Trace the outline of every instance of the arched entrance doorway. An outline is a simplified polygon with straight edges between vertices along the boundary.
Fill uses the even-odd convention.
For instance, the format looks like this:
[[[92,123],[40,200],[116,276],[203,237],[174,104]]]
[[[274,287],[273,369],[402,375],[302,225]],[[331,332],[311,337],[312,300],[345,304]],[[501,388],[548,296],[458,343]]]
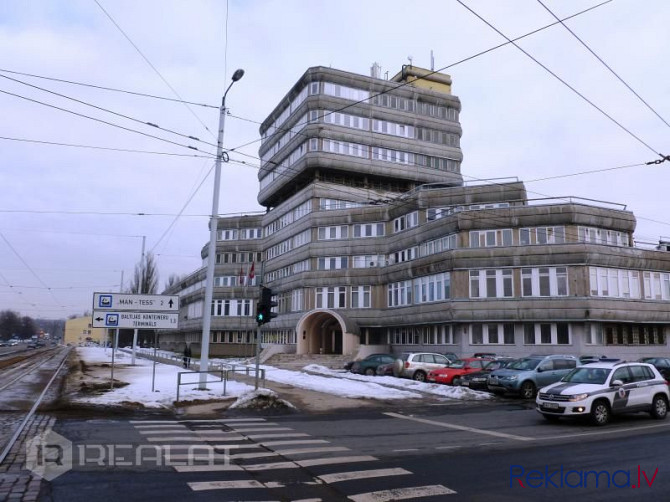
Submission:
[[[297,354],[352,354],[358,347],[360,343],[358,325],[339,313],[328,310],[314,310],[304,315],[297,324],[298,341],[296,350]]]

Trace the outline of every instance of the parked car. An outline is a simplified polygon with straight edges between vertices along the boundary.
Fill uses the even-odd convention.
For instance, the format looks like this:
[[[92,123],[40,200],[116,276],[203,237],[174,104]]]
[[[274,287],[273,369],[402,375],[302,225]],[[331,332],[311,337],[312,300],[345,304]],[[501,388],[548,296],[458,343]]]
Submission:
[[[353,373],[363,374],[371,376],[375,375],[377,367],[383,364],[393,364],[395,361],[395,356],[391,354],[372,354],[359,361],[355,361],[352,366],[350,371]]]
[[[460,360],[460,359],[455,353],[451,352],[444,353],[444,354],[452,363],[455,361]]]
[[[506,366],[516,359],[510,357],[508,358],[500,358],[487,362],[480,371],[475,372],[464,375],[461,378],[460,385],[468,387],[477,390],[488,390],[487,384],[487,380],[490,373],[495,370],[506,367]]]
[[[449,366],[451,362],[445,355],[436,353],[415,353],[409,352],[401,354],[401,357],[395,361],[394,372],[394,376],[409,378],[419,381],[425,381],[428,373],[432,370]]]
[[[38,343],[35,341],[31,341],[27,344],[26,348],[38,348]]]
[[[534,397],[538,388],[546,386],[559,380],[577,366],[577,358],[570,355],[550,355],[544,356],[540,355],[522,358],[512,362],[507,367],[493,371],[490,375],[487,384],[488,389],[494,393],[501,394],[512,392],[520,395],[525,399],[530,399]]]
[[[427,376],[427,381],[432,382],[458,386],[460,385],[461,379],[466,374],[480,371],[490,359],[478,358],[466,358],[451,363],[449,367],[437,369],[430,371]]]
[[[493,358],[497,357],[497,354],[489,352],[476,352],[478,353],[474,353],[473,357],[478,358]]]
[[[536,408],[546,419],[554,421],[562,417],[590,417],[592,423],[599,426],[607,424],[613,414],[627,413],[644,411],[650,413],[653,418],[665,419],[667,415],[670,392],[664,378],[652,364],[638,362],[602,362],[585,365],[574,369],[559,382],[540,389],[536,401]]]
[[[638,361],[652,364],[666,380],[666,381],[670,381],[670,358],[656,357],[644,357]]]
[[[394,362],[386,364],[379,365],[376,369],[376,375],[379,376],[394,376],[394,369],[396,364],[394,359]]]

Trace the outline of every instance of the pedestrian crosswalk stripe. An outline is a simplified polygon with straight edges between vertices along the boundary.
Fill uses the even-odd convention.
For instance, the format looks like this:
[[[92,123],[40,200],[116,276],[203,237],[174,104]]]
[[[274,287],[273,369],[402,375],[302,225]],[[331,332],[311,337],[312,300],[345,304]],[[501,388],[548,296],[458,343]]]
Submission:
[[[426,486],[401,488],[351,495],[348,497],[355,502],[386,502],[390,501],[414,499],[421,497],[456,494],[457,492],[441,485],[430,485]]]
[[[321,439],[299,439],[297,440],[289,440],[269,441],[258,443],[260,445],[266,447],[270,447],[287,445],[306,444],[322,444],[329,443],[329,441]]]
[[[156,429],[160,430],[165,429],[171,429],[188,430],[186,426],[174,423],[175,424],[166,424],[144,425],[134,425],[135,428],[144,430],[147,429]]]
[[[371,456],[349,456],[347,457],[340,457],[324,458],[301,460],[296,461],[297,464],[303,467],[317,466],[324,465],[330,465],[346,463],[363,462],[368,461],[372,461],[379,460],[375,457]]]
[[[195,465],[173,466],[176,471],[181,473],[188,472],[208,472],[231,471],[243,471],[242,467],[238,465],[228,464],[217,464],[213,465]]]
[[[380,469],[357,471],[335,473],[318,476],[319,479],[326,483],[332,483],[344,481],[392,476],[405,475],[413,474],[411,472],[401,468],[389,468],[385,469]]]
[[[275,463],[258,464],[246,465],[242,468],[247,471],[262,471],[276,469],[291,469],[300,467],[293,462],[277,462]]]
[[[283,431],[294,430],[289,427],[277,427],[271,426],[269,427],[244,428],[234,428],[235,432],[239,433],[252,432],[279,431]]]
[[[197,491],[219,489],[233,489],[256,488],[266,488],[263,484],[254,480],[240,480],[238,481],[220,481],[198,482],[189,482],[188,484],[192,490]]]
[[[300,437],[307,437],[311,435],[304,433],[270,433],[268,434],[248,435],[247,437],[252,440],[263,439],[279,438]]]
[[[309,448],[300,448],[281,450],[276,450],[276,453],[280,455],[294,455],[310,453],[314,453],[344,451],[348,451],[350,448],[335,446],[329,446],[331,447]]]
[[[194,434],[195,436],[195,432],[192,432],[185,428],[183,429],[175,429],[143,430],[139,430],[138,432],[145,435],[150,434]]]
[[[148,424],[178,424],[179,422],[175,420],[132,420],[128,423],[135,424],[139,424],[143,425]]]

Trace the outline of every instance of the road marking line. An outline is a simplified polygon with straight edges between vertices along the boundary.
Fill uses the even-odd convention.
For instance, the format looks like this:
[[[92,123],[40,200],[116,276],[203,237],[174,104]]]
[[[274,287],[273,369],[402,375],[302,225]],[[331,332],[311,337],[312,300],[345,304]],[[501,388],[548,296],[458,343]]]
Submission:
[[[625,428],[614,429],[610,430],[579,433],[568,434],[557,436],[536,437],[535,440],[550,440],[566,438],[572,437],[593,436],[604,434],[611,434],[621,432],[628,432],[654,428],[666,427],[670,426],[670,423],[666,423],[664,424],[660,424],[644,426]]]
[[[175,424],[160,425],[156,424],[157,425],[135,425],[134,427],[138,429],[175,429],[179,428],[179,430],[188,430],[185,425]]]
[[[293,455],[309,453],[331,452],[342,451],[347,451],[350,449],[346,447],[336,446],[331,447],[311,448],[301,448],[281,450],[276,450],[276,453],[280,455]]]
[[[195,436],[195,432],[190,431],[185,428],[183,429],[177,429],[155,430],[139,430],[138,432],[141,434],[194,434]]]
[[[279,423],[273,422],[267,422],[263,421],[265,422],[247,423],[233,423],[229,426],[234,428],[240,426],[249,427],[276,426],[280,425]]]
[[[221,481],[199,482],[189,482],[188,485],[193,491],[197,491],[221,489],[232,489],[255,488],[266,488],[263,484],[254,480],[240,480],[238,481]]]
[[[456,445],[452,446],[440,446],[434,448],[436,449],[454,449],[461,448],[461,446],[459,445]]]
[[[428,485],[428,486],[400,488],[359,494],[348,497],[355,502],[385,502],[389,501],[413,499],[420,497],[427,497],[431,496],[456,494],[457,492],[441,485]]]
[[[325,444],[330,442],[322,439],[301,439],[297,440],[270,441],[257,443],[261,446],[270,447],[287,445],[306,444]]]
[[[216,450],[221,449],[221,450],[232,449],[244,449],[255,448],[259,448],[262,446],[259,444],[253,444],[249,443],[247,444],[216,444],[211,446]]]
[[[275,469],[291,469],[300,467],[293,462],[277,462],[275,463],[255,464],[242,466],[245,471],[261,471]]]
[[[204,438],[200,438],[196,436],[189,437],[181,436],[171,436],[167,437],[147,437],[146,440],[153,442],[168,442],[172,441],[183,442],[187,441],[190,442],[205,442],[208,440]]]
[[[338,457],[326,458],[312,459],[296,461],[296,463],[302,467],[307,467],[325,465],[332,465],[346,463],[363,462],[368,461],[372,461],[379,460],[375,457],[371,456],[350,456],[348,457]]]
[[[258,427],[254,428],[234,428],[235,432],[241,433],[248,432],[253,432],[276,431],[288,431],[293,429],[289,427]]]
[[[263,418],[238,418],[236,419],[217,419],[199,420],[195,419],[191,420],[186,420],[188,419],[178,421],[181,423],[222,423],[237,422],[254,421],[258,422],[267,420]]]
[[[407,416],[392,412],[385,412],[384,414],[391,417],[404,419],[430,425],[470,432],[516,440],[519,441],[533,441],[535,438],[526,437],[510,434],[499,432],[491,431],[453,424],[431,420]]]
[[[215,465],[196,465],[174,466],[172,467],[178,472],[209,472],[232,471],[243,471],[242,467],[237,465],[227,464],[217,464]]]
[[[130,420],[129,423],[134,424],[176,424],[180,423],[178,421],[170,420]]]
[[[388,468],[386,469],[381,469],[357,471],[345,472],[329,474],[319,476],[317,477],[326,483],[332,483],[344,481],[392,476],[413,474],[411,472],[401,468]]]
[[[275,456],[279,455],[275,452],[260,452],[256,453],[247,453],[227,455],[230,460],[243,459],[249,459],[267,457]]]
[[[391,451],[398,452],[402,452],[415,451],[419,451],[419,448],[410,448],[406,449],[395,449]]]
[[[293,437],[309,437],[310,435],[306,433],[279,433],[277,434],[268,434],[248,435],[247,437],[252,440],[261,439],[281,438],[286,437],[286,438]]]
[[[169,455],[170,460],[183,460],[201,461],[219,460],[224,461],[242,459],[248,459],[268,457],[277,456],[277,453],[273,452],[260,452],[252,453],[230,454],[217,453],[209,454],[200,452],[202,453],[172,454]]]

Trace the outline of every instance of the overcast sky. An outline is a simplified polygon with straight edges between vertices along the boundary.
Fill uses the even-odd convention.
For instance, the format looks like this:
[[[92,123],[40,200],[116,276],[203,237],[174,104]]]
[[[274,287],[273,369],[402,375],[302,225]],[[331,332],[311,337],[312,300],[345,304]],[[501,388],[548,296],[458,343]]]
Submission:
[[[58,318],[91,310],[93,291],[118,291],[122,276],[127,287],[146,235],[146,250],[156,254],[160,271],[159,292],[171,273],[187,274],[201,266],[200,250],[207,243],[213,184],[213,156],[221,97],[236,67],[247,73],[229,92],[224,147],[242,147],[223,168],[220,214],[258,212],[258,126],[308,67],[322,65],[368,75],[373,61],[392,77],[410,57],[415,65],[430,68],[432,49],[435,69],[443,69],[453,77],[453,92],[461,98],[465,180],[512,177],[525,181],[530,197],[575,196],[623,204],[637,215],[636,240],[653,243],[670,234],[670,164],[611,169],[656,160],[656,153],[670,154],[670,128],[657,114],[670,123],[670,2],[662,1],[614,0],[565,23],[648,104],[652,111],[618,80],[560,24],[520,40],[522,48],[610,116],[610,120],[511,44],[460,63],[458,62],[507,41],[455,0],[416,1],[374,0],[303,1],[39,0],[3,0],[0,4],[0,276],[0,310],[10,309],[33,317]],[[556,21],[537,0],[463,0],[472,9],[511,39]],[[30,77],[7,71],[19,72],[177,99],[213,106],[190,105]],[[596,1],[542,0],[561,19],[595,5]],[[15,141],[28,140],[151,152],[136,153]],[[125,116],[116,115],[53,94],[58,93]],[[45,104],[92,117],[97,121],[50,107]],[[201,138],[201,143],[166,131]],[[141,124],[147,122],[159,125],[162,130]]]

